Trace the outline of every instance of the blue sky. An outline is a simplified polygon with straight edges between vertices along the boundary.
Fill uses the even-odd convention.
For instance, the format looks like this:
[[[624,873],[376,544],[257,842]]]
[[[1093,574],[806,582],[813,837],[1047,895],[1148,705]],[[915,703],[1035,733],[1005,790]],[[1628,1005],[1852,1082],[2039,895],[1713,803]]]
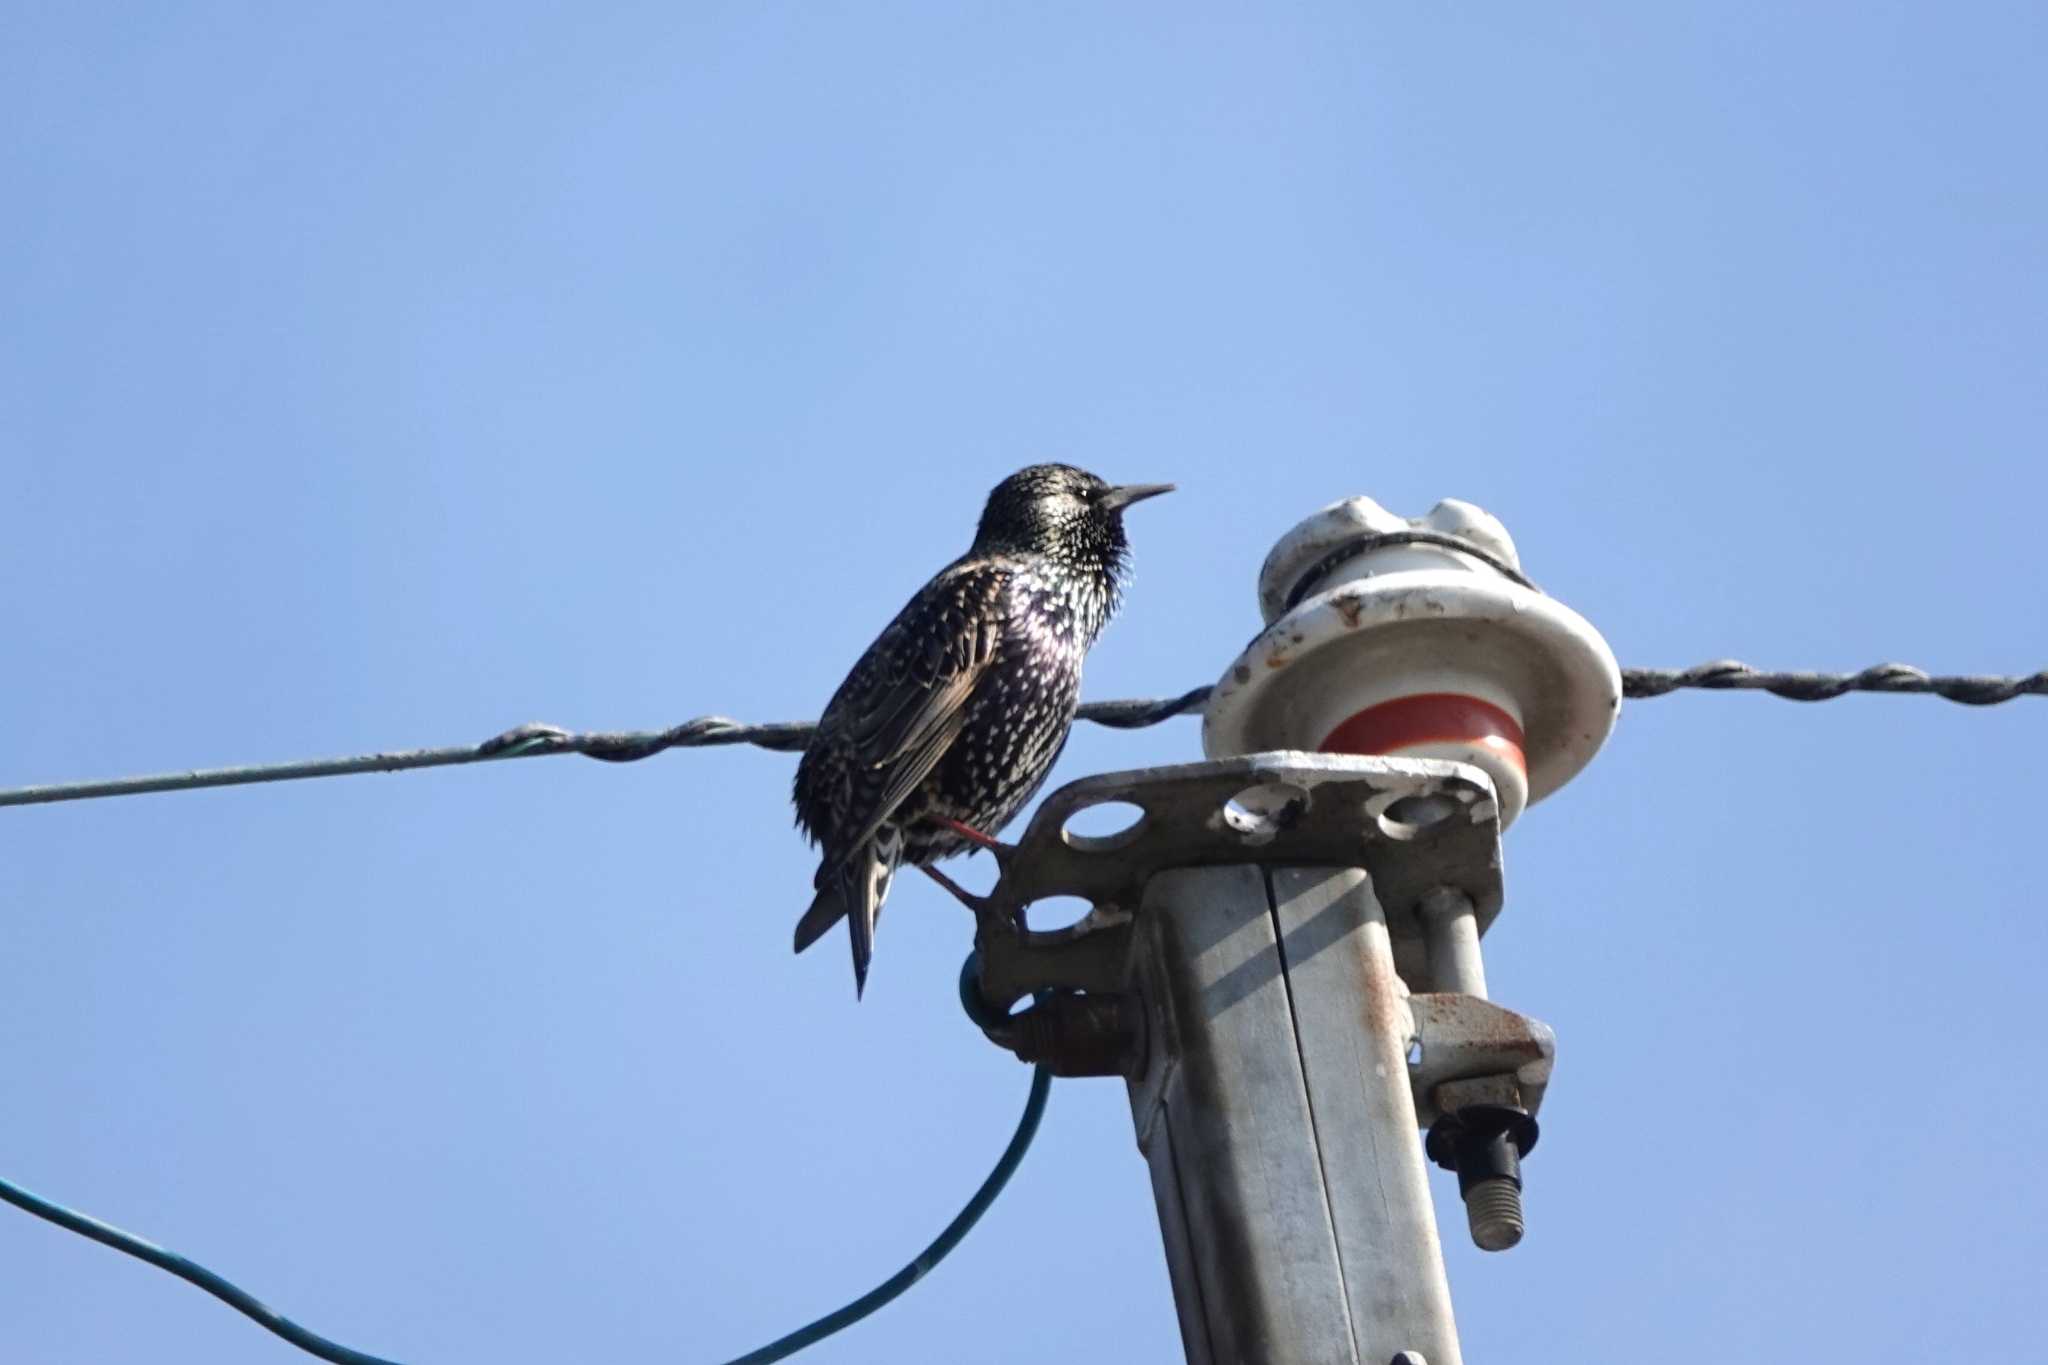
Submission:
[[[1257,563],[1299,516],[1353,492],[1412,513],[1455,494],[1505,519],[1533,576],[1604,630],[1622,661],[2029,672],[2046,657],[2038,548],[2048,293],[2043,10],[2032,5],[1051,6],[9,5],[0,57],[0,636],[8,645],[0,784],[481,739],[530,718],[588,729],[811,715],[902,598],[965,544],[990,484],[1047,457],[1183,490],[1132,515],[1138,581],[1088,669],[1092,697],[1160,694],[1214,679],[1254,627]],[[892,900],[866,1002],[854,1005],[843,948],[788,955],[811,867],[788,819],[789,757],[719,749],[618,768],[570,759],[0,812],[0,1172],[212,1263],[319,1330],[404,1361],[723,1360],[859,1293],[922,1246],[984,1174],[1013,1124],[1027,1077],[964,1023],[951,996],[966,919],[921,878]],[[2048,703],[1970,710],[1926,698],[1857,697],[1820,706],[1698,693],[1629,705],[1606,752],[1508,837],[1508,907],[1487,943],[1493,993],[1561,1035],[1521,1249],[1489,1257],[1446,1239],[1467,1357],[1589,1362],[2025,1357],[2048,1237],[2032,1047],[2041,964],[2037,776]],[[1120,1084],[1059,1084],[1038,1146],[982,1230],[910,1296],[809,1360],[1179,1358],[1164,1262]],[[0,1359],[273,1363],[295,1353],[169,1277],[10,1212],[0,1217]],[[1197,757],[1196,724],[1075,735],[1057,777]]]

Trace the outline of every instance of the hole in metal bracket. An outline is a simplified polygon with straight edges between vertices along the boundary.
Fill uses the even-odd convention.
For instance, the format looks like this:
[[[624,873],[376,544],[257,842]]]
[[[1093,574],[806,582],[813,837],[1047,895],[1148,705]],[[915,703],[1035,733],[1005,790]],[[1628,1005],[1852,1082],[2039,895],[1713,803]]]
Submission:
[[[1094,905],[1087,898],[1074,895],[1056,895],[1032,901],[1027,910],[1027,919],[1030,929],[1035,932],[1044,932],[1068,928],[1078,923],[1092,911]]]
[[[1222,819],[1227,826],[1241,835],[1247,845],[1259,846],[1270,842],[1291,825],[1307,807],[1310,799],[1307,791],[1291,783],[1271,782],[1246,788],[1225,804],[1222,810]]]
[[[1134,843],[1143,830],[1147,817],[1144,807],[1125,801],[1100,801],[1081,808],[1068,817],[1062,828],[1062,839],[1071,848],[1083,853],[1107,853],[1119,851]]]
[[[1461,804],[1451,796],[1439,793],[1404,795],[1388,804],[1376,817],[1381,830],[1389,838],[1406,841],[1414,839],[1461,811]]]

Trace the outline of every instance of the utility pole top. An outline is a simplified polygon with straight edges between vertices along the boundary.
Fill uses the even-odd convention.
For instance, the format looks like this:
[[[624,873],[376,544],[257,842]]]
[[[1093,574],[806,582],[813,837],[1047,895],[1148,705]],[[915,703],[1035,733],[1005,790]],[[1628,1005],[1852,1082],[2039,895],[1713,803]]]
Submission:
[[[1192,1364],[1462,1365],[1427,1177],[1428,1159],[1456,1172],[1476,1245],[1505,1251],[1525,1234],[1520,1161],[1532,1148],[1557,1049],[1549,1027],[1490,1002],[1479,938],[1503,907],[1500,835],[1529,802],[1551,794],[1588,762],[1611,730],[1620,701],[1620,670],[1597,631],[1527,580],[1506,529],[1476,506],[1449,500],[1411,521],[1357,497],[1327,507],[1282,538],[1259,576],[1264,630],[1227,669],[1204,715],[1205,762],[1089,777],[1043,801],[980,913],[972,1006],[992,1041],[1066,1075],[1122,1075],[1151,1177],[1188,1358]],[[1055,894],[1086,897],[1091,913],[1064,930],[1030,931],[1028,905]],[[1116,802],[1137,815],[1116,833],[1083,835],[1067,827],[1082,809]]]

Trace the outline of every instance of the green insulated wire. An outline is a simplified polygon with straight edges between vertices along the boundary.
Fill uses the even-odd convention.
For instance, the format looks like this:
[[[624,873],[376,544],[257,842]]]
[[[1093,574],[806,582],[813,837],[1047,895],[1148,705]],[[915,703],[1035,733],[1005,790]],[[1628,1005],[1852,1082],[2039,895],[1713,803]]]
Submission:
[[[0,1180],[0,1199],[52,1223],[152,1264],[208,1292],[294,1346],[334,1365],[393,1365],[397,1363],[337,1344],[291,1321],[222,1277],[184,1257],[99,1220],[48,1201],[5,1180]]]
[[[895,1299],[943,1260],[987,1211],[1021,1162],[1038,1129],[1049,1093],[1051,1073],[1042,1065],[1034,1069],[1024,1113],[998,1163],[957,1216],[914,1260],[864,1296],[773,1342],[732,1361],[728,1365],[760,1365],[785,1358],[865,1318]],[[0,1180],[0,1199],[52,1223],[161,1268],[211,1294],[299,1349],[334,1365],[397,1365],[392,1361],[339,1345],[293,1322],[221,1276],[177,1254],[96,1219],[50,1202],[5,1180]]]
[[[889,1279],[859,1299],[767,1345],[733,1360],[727,1365],[761,1365],[783,1359],[863,1319],[895,1299],[940,1262],[958,1244],[992,1204],[1022,1160],[1038,1128],[1049,1092],[1052,1073],[1042,1064],[1035,1067],[1023,1115],[1010,1142],[992,1172],[961,1211],[926,1249]]]

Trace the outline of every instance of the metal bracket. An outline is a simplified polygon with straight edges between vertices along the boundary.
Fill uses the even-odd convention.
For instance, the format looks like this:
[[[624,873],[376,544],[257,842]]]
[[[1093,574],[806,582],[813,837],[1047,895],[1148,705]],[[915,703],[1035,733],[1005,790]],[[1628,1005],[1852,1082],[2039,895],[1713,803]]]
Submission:
[[[1414,1044],[1419,1052],[1410,1063],[1410,1079],[1419,1120],[1427,1128],[1445,1111],[1484,1097],[1492,1102],[1515,1102],[1532,1113],[1539,1108],[1555,1059],[1555,1033],[1549,1026],[1472,995],[1423,993],[1411,995],[1408,1004],[1415,1023]],[[1440,1088],[1494,1080],[1509,1082],[1519,1091],[1519,1100],[1467,1091],[1440,1092]]]
[[[1043,801],[989,899],[1000,913],[983,915],[977,938],[980,994],[992,1015],[1006,1015],[1017,1002],[1039,991],[1109,995],[1127,990],[1133,917],[1148,881],[1169,868],[1229,865],[1360,867],[1368,871],[1399,960],[1416,982],[1426,957],[1421,902],[1432,891],[1448,886],[1469,897],[1482,932],[1502,905],[1498,806],[1485,772],[1461,763],[1298,752],[1277,752],[1089,777],[1062,787]],[[1025,1024],[1032,1013],[1061,1007],[1057,997],[988,1032],[1013,1051],[1030,1033],[1037,1057],[1073,1074],[1134,1074],[1143,1060],[1128,1054],[1140,1040],[1119,1034],[1124,1051],[1096,1034],[1130,1017],[1130,1011],[1098,1010]],[[1036,900],[1065,895],[1084,897],[1093,908],[1072,926],[1050,931],[1029,931],[1026,910]],[[1140,808],[1134,823],[1111,835],[1081,835],[1066,828],[1077,812],[1111,802]],[[1439,1050],[1453,1057],[1449,1035],[1439,1023]]]

